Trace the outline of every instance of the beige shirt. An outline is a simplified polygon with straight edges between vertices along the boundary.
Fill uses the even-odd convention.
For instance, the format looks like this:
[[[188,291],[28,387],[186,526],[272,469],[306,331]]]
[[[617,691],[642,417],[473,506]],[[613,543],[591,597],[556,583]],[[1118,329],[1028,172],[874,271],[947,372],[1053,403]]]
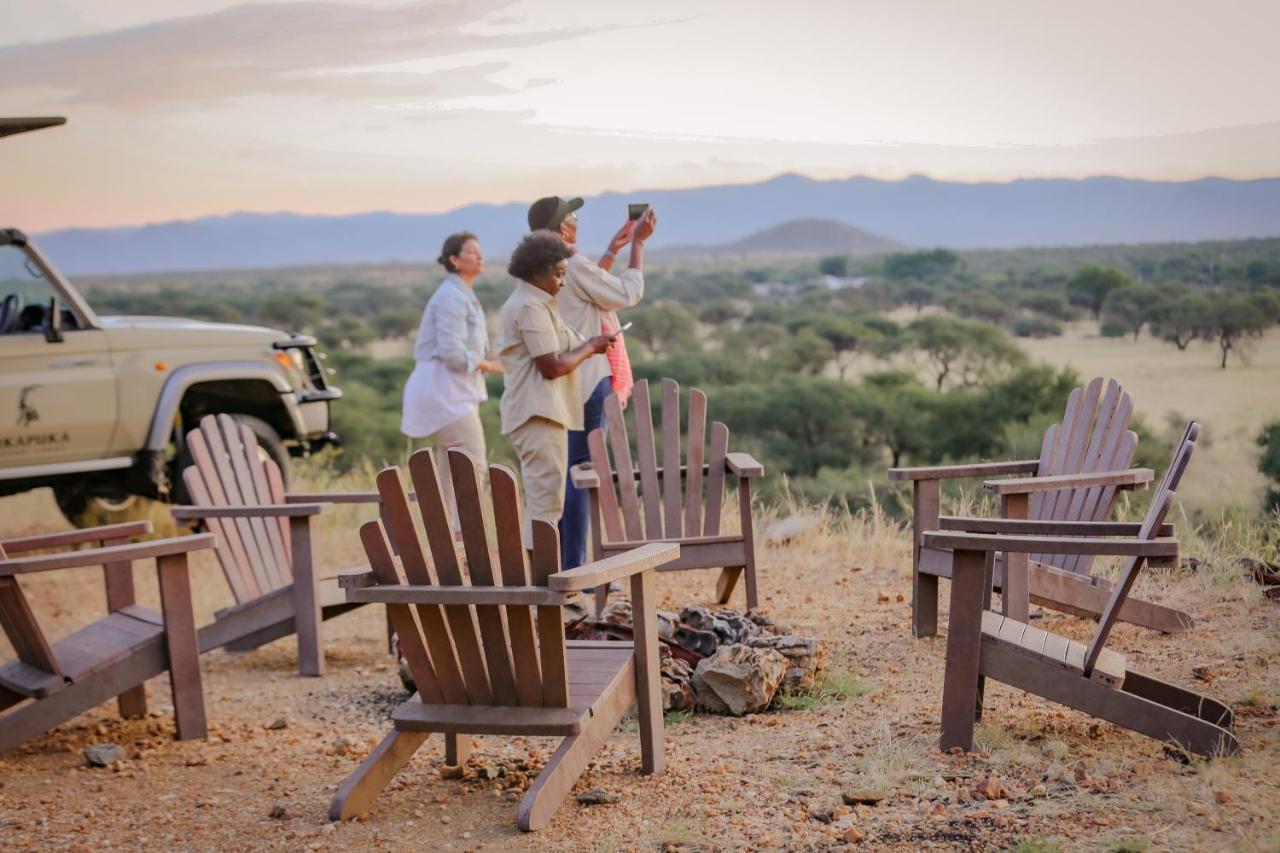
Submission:
[[[533,359],[542,355],[565,352],[583,342],[562,319],[557,306],[557,298],[521,280],[502,307],[497,338],[498,353],[504,367],[504,390],[500,405],[502,434],[509,434],[533,417],[542,417],[561,424],[569,430],[583,430],[583,400],[576,375],[578,371],[550,380],[543,377]]]
[[[559,296],[560,309],[565,322],[584,339],[600,335],[605,321],[613,330],[621,327],[615,311],[638,305],[644,294],[644,276],[639,269],[628,269],[618,276],[604,270],[580,251],[569,258],[565,284]],[[576,371],[580,390],[585,401],[602,379],[612,374],[606,354],[596,354],[587,359]]]

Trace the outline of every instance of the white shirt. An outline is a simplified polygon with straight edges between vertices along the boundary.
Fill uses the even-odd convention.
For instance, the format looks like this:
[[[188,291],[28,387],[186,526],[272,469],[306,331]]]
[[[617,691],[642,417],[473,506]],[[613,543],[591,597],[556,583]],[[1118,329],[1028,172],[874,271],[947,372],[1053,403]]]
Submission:
[[[579,251],[569,259],[565,285],[558,295],[559,311],[565,323],[585,339],[600,335],[605,322],[615,329],[621,326],[616,314],[616,310],[636,306],[644,296],[644,281],[642,272],[637,269],[627,269],[620,275],[612,275]],[[607,355],[596,354],[584,361],[576,370],[583,401],[588,398],[602,379],[612,375]]]
[[[473,412],[487,397],[487,389],[477,364],[486,357],[489,344],[483,309],[471,289],[455,275],[449,275],[442,283],[426,306],[414,346],[415,367],[406,383],[403,400],[401,432],[408,436],[418,438],[430,436],[449,424]]]

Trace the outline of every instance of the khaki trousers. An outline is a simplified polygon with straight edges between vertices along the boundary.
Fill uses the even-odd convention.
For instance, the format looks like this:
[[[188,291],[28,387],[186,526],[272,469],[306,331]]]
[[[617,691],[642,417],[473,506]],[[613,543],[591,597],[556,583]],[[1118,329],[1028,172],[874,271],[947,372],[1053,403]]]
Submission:
[[[477,407],[470,413],[445,426],[432,435],[435,441],[434,453],[440,478],[444,502],[450,514],[453,531],[460,531],[456,501],[447,451],[453,448],[459,448],[468,451],[475,459],[480,471],[481,483],[485,480],[486,446],[483,428]]]
[[[512,431],[508,437],[519,458],[525,499],[524,543],[526,548],[532,548],[531,522],[538,519],[555,525],[559,522],[564,504],[565,479],[568,465],[567,429],[561,423],[540,417],[533,417]]]

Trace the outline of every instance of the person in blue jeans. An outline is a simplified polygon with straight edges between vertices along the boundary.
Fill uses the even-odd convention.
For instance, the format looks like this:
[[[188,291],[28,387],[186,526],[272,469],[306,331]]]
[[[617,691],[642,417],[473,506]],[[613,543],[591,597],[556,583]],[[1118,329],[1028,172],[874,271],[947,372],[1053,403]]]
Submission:
[[[644,245],[655,230],[657,218],[651,207],[637,220],[625,222],[611,240],[604,254],[596,262],[577,248],[578,211],[583,205],[583,199],[553,196],[537,200],[527,212],[530,231],[548,230],[558,233],[574,251],[568,262],[564,286],[558,297],[560,312],[565,323],[585,338],[617,332],[622,327],[616,312],[637,305],[644,296]],[[624,406],[632,384],[628,362],[624,358],[624,376],[615,376],[608,356],[601,354],[588,359],[576,370],[584,405],[584,430],[568,432],[569,467],[590,460],[586,440],[591,431],[604,425],[604,401],[616,389]],[[566,570],[585,564],[589,523],[589,501],[587,495],[574,487],[566,476],[565,501],[560,523],[561,567]],[[617,275],[612,271],[617,254],[629,246],[628,266]],[[625,343],[619,336],[618,346],[625,349]]]

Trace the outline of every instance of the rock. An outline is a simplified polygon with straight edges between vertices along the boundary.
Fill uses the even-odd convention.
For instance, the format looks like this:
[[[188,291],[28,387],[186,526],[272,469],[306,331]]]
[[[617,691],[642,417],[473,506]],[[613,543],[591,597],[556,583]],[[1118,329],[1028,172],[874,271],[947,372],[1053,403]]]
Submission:
[[[1223,805],[1230,803],[1233,798],[1229,791],[1219,790],[1214,793],[1216,804]]]
[[[334,753],[338,755],[344,755],[351,751],[355,746],[355,742],[347,736],[343,735],[337,738],[333,744]]]
[[[271,808],[268,814],[269,819],[282,820],[287,819],[288,816],[286,808],[282,805],[277,804]]]
[[[1047,787],[1043,784],[1037,784],[1031,788],[1030,793],[1032,797],[1043,797],[1047,795]]]
[[[842,792],[841,797],[844,803],[851,806],[856,805],[875,806],[888,798],[887,792],[873,789],[856,789]]]
[[[781,687],[787,690],[803,690],[813,688],[817,681],[817,676],[825,666],[826,648],[824,643],[819,639],[786,634],[788,635],[761,635],[748,640],[747,645],[753,648],[770,648],[781,654],[788,660]]]
[[[282,730],[288,728],[290,722],[285,718],[281,717],[276,719],[267,725],[265,729],[272,730]]]
[[[444,764],[439,767],[439,773],[442,778],[447,779],[460,779],[464,777],[465,769],[462,765],[452,765]]]
[[[1203,681],[1207,683],[1212,683],[1217,677],[1219,673],[1216,666],[1208,664],[1196,666],[1192,668],[1192,674],[1195,679]]]
[[[83,752],[85,758],[89,766],[100,767],[107,767],[125,758],[125,753],[122,747],[114,743],[105,743],[86,748]]]
[[[1008,790],[995,775],[988,775],[977,783],[974,788],[975,793],[990,801],[1000,800],[1008,797]]]
[[[666,645],[662,643],[660,647],[660,671],[664,711],[680,711],[694,708],[695,696],[692,683],[693,667],[686,661],[673,656]]]
[[[881,590],[878,594],[878,603],[887,603],[891,601],[891,596]]]
[[[719,647],[714,655],[701,661],[694,672],[692,682],[699,707],[718,713],[726,712],[738,716],[762,711],[769,705],[781,682],[787,667],[787,658],[773,649],[757,649],[738,644]]]
[[[768,544],[781,545],[787,543],[804,533],[819,526],[824,518],[816,513],[807,515],[793,516],[773,521],[766,526],[762,534],[762,540]]]
[[[1068,754],[1069,750],[1066,744],[1060,740],[1055,740],[1046,741],[1041,748],[1042,754],[1059,762],[1064,760]]]
[[[840,837],[842,841],[850,843],[855,843],[863,841],[865,837],[865,833],[856,825],[852,825],[843,832]]]
[[[583,805],[599,805],[615,803],[620,800],[620,795],[614,792],[606,791],[602,789],[590,789],[577,796],[577,801]]]

